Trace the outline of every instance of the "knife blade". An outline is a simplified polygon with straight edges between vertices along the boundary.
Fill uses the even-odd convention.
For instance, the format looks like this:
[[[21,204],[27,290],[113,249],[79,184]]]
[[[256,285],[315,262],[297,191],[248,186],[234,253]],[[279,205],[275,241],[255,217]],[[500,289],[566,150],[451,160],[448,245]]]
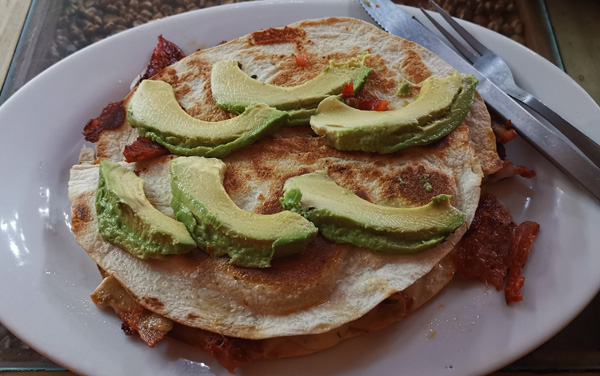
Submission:
[[[600,202],[600,169],[573,145],[558,134],[549,123],[535,117],[524,109],[505,93],[471,65],[422,24],[390,0],[359,0],[361,4],[370,17],[386,31],[392,34],[414,42],[431,51],[452,66],[461,73],[474,75],[479,82],[477,89],[487,104],[503,117],[511,122],[517,133],[527,141],[564,173],[582,187],[591,196]]]

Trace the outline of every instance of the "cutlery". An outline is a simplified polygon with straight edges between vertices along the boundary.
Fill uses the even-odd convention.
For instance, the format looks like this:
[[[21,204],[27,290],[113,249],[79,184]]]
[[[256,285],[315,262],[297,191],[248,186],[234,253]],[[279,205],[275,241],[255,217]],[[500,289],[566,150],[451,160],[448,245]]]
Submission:
[[[385,31],[421,45],[437,55],[451,65],[461,73],[474,75],[479,82],[477,89],[488,105],[507,120],[510,120],[517,133],[533,146],[559,169],[577,183],[596,199],[600,202],[600,169],[576,147],[564,139],[549,122],[537,118],[522,107],[491,81],[418,21],[390,0],[360,0],[361,4],[366,11]]]
[[[433,0],[428,1],[446,21],[451,28],[467,43],[467,46],[447,30],[422,8],[420,9],[428,19],[473,66],[512,98],[532,109],[547,120],[593,162],[600,167],[600,146],[540,101],[536,97],[519,87],[515,82],[510,68],[502,58],[487,48],[448,14]]]

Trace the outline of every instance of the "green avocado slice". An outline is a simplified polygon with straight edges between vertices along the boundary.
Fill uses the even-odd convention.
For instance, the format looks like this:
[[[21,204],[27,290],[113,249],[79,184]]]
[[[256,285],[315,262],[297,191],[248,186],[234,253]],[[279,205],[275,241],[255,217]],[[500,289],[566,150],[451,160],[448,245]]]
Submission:
[[[466,215],[450,204],[451,195],[438,195],[428,204],[420,207],[402,208],[377,205],[362,199],[349,190],[339,186],[323,171],[316,172],[289,178],[284,185],[284,196],[279,200],[284,208],[300,214],[315,224],[324,237],[337,243],[349,243],[370,249],[378,253],[391,254],[408,254],[420,252],[441,242],[464,223]]]
[[[321,102],[317,110],[317,114],[310,119],[311,128],[319,135],[323,137],[325,143],[339,150],[358,150],[381,153],[391,153],[411,146],[427,144],[443,137],[456,128],[463,120],[472,106],[477,81],[474,77],[456,73],[443,78],[431,77],[424,81],[417,99],[405,107],[396,110],[384,111],[363,111],[348,106],[336,97],[330,97]]]
[[[219,61],[213,65],[211,73],[211,84],[212,94],[216,101],[218,106],[231,112],[240,113],[248,106],[255,103],[264,103],[281,110],[299,110],[316,108],[319,103],[328,96],[340,93],[346,83],[352,82],[355,91],[362,87],[371,71],[371,69],[363,65],[365,59],[368,55],[364,54],[357,58],[351,59],[343,63],[332,62],[315,78],[300,85],[288,87],[268,84],[257,80],[250,77],[240,69],[237,62],[233,60]],[[308,120],[307,116],[304,120]]]
[[[240,209],[231,199],[225,190],[222,183],[226,169],[225,163],[218,159],[198,157],[180,157],[170,161],[171,183],[173,196],[171,204],[176,216],[187,228],[199,247],[214,256],[230,255],[230,264],[248,267],[269,267],[273,258],[284,256],[299,252],[316,236],[317,230],[313,224],[298,214],[286,211],[270,215],[257,214]]]
[[[196,244],[184,225],[156,209],[148,200],[144,192],[145,181],[137,176],[134,172],[113,162],[104,160],[100,163],[98,188],[95,203],[100,235],[105,240],[114,244],[141,259],[154,258],[162,258],[167,255],[185,253],[196,248]]]
[[[280,120],[288,117],[287,113],[270,107],[264,104],[257,104],[249,107],[240,115],[228,120],[215,122],[208,122],[193,118],[182,109],[176,99],[171,85],[161,81],[143,80],[128,102],[127,119],[130,125],[137,128],[141,136],[147,137],[167,148],[172,153],[178,155],[189,155],[213,157],[223,157],[238,149],[254,142],[264,134],[275,130],[286,123]]]

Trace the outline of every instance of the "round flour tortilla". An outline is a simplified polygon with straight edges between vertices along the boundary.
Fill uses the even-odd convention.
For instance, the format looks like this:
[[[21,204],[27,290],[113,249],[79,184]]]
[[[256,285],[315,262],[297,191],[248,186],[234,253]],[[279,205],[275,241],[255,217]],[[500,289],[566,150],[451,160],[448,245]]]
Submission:
[[[258,339],[326,333],[365,316],[387,298],[408,288],[432,270],[457,244],[472,219],[478,203],[482,176],[494,170],[498,161],[487,111],[478,95],[473,108],[461,126],[444,138],[430,145],[385,155],[361,152],[341,152],[327,146],[306,127],[288,127],[224,158],[227,168],[223,186],[241,209],[268,215],[282,210],[278,202],[285,180],[293,176],[324,169],[336,183],[351,190],[364,199],[382,205],[423,205],[439,194],[452,194],[452,204],[467,215],[466,223],[435,248],[413,255],[378,255],[367,249],[332,243],[319,236],[300,254],[274,260],[271,269],[254,269],[231,266],[226,258],[211,258],[199,250],[161,260],[141,260],[105,241],[99,235],[94,205],[98,175],[98,160],[105,159],[118,161],[144,179],[147,198],[162,212],[172,216],[168,163],[175,155],[132,164],[123,162],[122,149],[137,138],[137,131],[125,123],[115,130],[101,132],[96,157],[72,167],[68,194],[72,202],[72,229],[77,240],[101,268],[118,280],[138,302],[148,309],[184,325],[239,338]],[[215,121],[234,116],[215,106],[210,90],[210,70],[214,61],[237,59],[247,74],[256,76],[258,80],[280,85],[298,85],[316,76],[331,60],[344,61],[366,51],[371,55],[365,63],[374,69],[364,89],[390,102],[390,109],[402,107],[414,100],[416,92],[408,99],[395,96],[397,85],[405,79],[417,86],[427,77],[451,75],[453,69],[433,54],[412,43],[383,32],[371,25],[354,19],[336,18],[298,22],[285,28],[264,30],[189,56],[153,77],[171,83],[180,104],[190,115],[204,120]],[[299,67],[294,56],[305,53],[310,62],[308,67]],[[432,186],[431,191],[422,187],[424,175]]]

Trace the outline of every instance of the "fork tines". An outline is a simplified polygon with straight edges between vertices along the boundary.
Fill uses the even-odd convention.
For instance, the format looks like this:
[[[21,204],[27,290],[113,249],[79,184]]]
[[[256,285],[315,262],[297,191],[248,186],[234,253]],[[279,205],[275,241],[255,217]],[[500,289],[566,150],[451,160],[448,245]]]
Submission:
[[[465,58],[473,64],[481,56],[490,51],[457,22],[436,3],[432,0],[428,0],[430,4],[470,46],[473,50],[469,49],[466,45],[462,43],[453,35],[445,29],[422,8],[419,8],[429,20],[450,42]],[[478,56],[475,52],[479,54]]]

